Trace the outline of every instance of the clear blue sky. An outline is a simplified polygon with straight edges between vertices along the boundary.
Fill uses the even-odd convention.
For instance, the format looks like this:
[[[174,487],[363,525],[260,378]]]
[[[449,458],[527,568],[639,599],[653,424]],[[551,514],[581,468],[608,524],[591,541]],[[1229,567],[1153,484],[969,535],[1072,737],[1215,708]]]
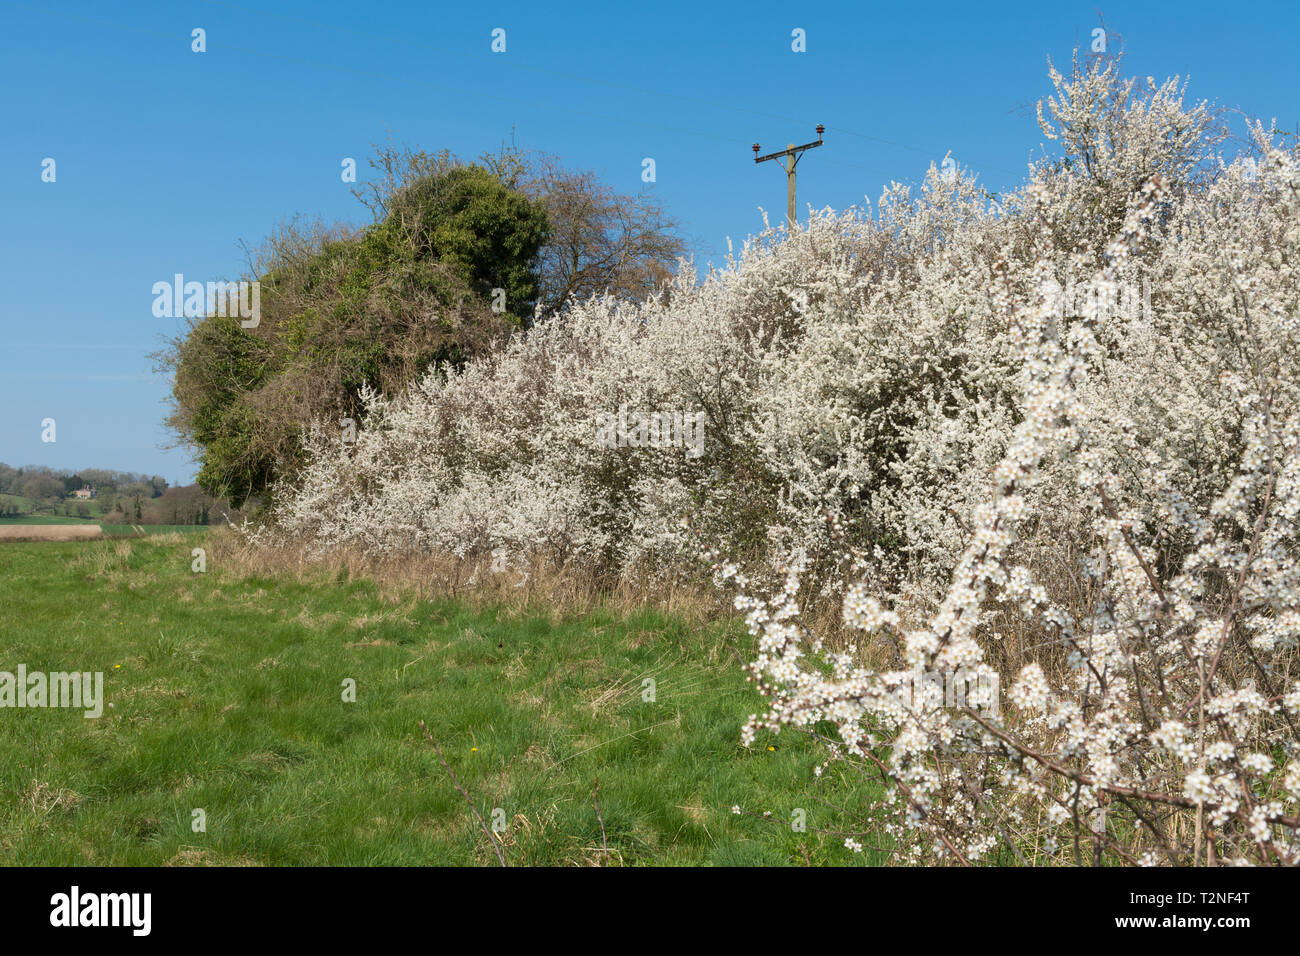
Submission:
[[[826,124],[825,145],[800,164],[799,204],[840,209],[878,196],[888,180],[916,181],[948,152],[995,191],[1017,184],[1042,142],[1031,107],[1048,92],[1046,57],[1064,66],[1097,24],[1096,1],[1000,3],[579,3],[403,3],[188,0],[125,3],[0,0],[0,274],[6,298],[0,314],[0,462],[145,471],[187,483],[196,471],[186,451],[162,449],[165,384],[146,357],[179,322],[153,317],[151,286],[178,273],[199,281],[238,276],[244,261],[238,240],[254,242],[295,212],[358,223],[366,215],[339,177],[342,158],[355,157],[363,180],[372,143],[393,139],[472,158],[515,133],[518,145],[554,152],[626,192],[640,190],[643,157],[657,162],[655,191],[682,222],[701,265],[760,227],[759,206],[783,215],[785,182],[775,164],[753,165],[750,143],[770,149],[813,139],[817,122]],[[1218,2],[1105,3],[1106,22],[1123,37],[1129,73],[1191,76],[1190,93],[1294,129],[1300,118],[1300,4]],[[190,52],[194,27],[206,29],[207,53]],[[491,53],[491,30],[506,29],[506,53]],[[40,441],[44,418],[57,421],[57,442]],[[807,53],[791,52],[794,28],[806,30]],[[46,156],[57,161],[55,183],[40,179]]]

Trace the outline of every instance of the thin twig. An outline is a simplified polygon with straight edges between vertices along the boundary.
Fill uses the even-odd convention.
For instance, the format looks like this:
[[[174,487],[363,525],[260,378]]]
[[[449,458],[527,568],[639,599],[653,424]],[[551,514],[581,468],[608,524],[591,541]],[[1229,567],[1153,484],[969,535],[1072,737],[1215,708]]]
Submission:
[[[596,813],[600,827],[602,840],[602,851],[607,863],[609,855],[606,833],[598,795],[599,789],[598,778],[594,778],[593,799]]]
[[[509,866],[496,836],[491,830],[475,805],[467,792],[462,786],[435,742],[424,721],[420,720],[419,726],[450,777],[454,785],[466,801],[482,829],[487,836],[502,867]]]

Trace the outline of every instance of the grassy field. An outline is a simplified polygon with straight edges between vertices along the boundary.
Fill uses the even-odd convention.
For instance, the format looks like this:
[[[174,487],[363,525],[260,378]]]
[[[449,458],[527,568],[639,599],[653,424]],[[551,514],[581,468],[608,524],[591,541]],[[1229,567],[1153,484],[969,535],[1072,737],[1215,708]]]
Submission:
[[[0,493],[0,507],[12,505],[22,512],[30,512],[35,506],[35,500],[17,495],[5,493]]]
[[[98,522],[104,517],[102,510],[102,501],[98,499],[79,500],[75,499],[67,499],[58,505],[59,510],[71,506],[74,510],[79,506],[85,506],[87,513],[85,517],[57,514],[49,499],[39,500],[11,494],[0,494],[0,508],[11,505],[15,506],[21,514],[13,517],[7,517],[1,520],[10,521],[27,519],[46,520],[52,519],[63,520],[76,520]]]
[[[24,514],[19,516],[0,518],[0,528],[11,526],[44,525],[74,525],[99,524],[105,536],[133,536],[170,533],[171,532],[191,532],[203,530],[203,526],[192,525],[105,523],[94,517],[81,517],[44,514]]]
[[[703,628],[652,612],[600,613],[570,618],[388,597],[366,583],[308,584],[225,573],[210,560],[206,574],[191,571],[191,549],[204,543],[203,536],[174,534],[131,541],[0,544],[0,671],[102,671],[108,705],[97,720],[68,709],[0,709],[0,858],[10,864],[359,864],[497,864],[491,844],[418,728],[423,719],[483,818],[505,823],[504,852],[511,865],[881,863],[884,856],[845,850],[842,834],[817,832],[834,818],[828,806],[860,803],[866,784],[832,767],[818,779],[812,771],[825,752],[805,738],[785,734],[744,750],[738,743],[740,724],[761,703],[732,657],[722,625]],[[807,812],[807,832],[794,832],[789,822],[796,807]],[[356,702],[342,700],[345,680],[355,680]],[[194,832],[194,809],[205,811],[206,832]],[[653,703],[642,699],[647,677],[655,681]],[[600,816],[591,797],[598,777]]]

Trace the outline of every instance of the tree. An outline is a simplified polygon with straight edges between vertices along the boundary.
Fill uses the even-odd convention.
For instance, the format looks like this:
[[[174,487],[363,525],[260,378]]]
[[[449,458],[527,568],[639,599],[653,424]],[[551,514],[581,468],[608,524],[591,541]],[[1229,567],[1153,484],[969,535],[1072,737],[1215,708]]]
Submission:
[[[592,171],[566,169],[557,157],[543,152],[525,151],[511,145],[481,159],[500,180],[538,199],[545,208],[550,229],[538,266],[540,313],[546,317],[565,308],[569,302],[603,294],[638,302],[658,290],[674,273],[687,247],[676,231],[679,226],[657,199],[645,194],[622,194],[600,181]]]
[[[59,478],[48,468],[29,468],[24,470],[21,479],[16,483],[17,493],[22,496],[37,499],[47,499],[56,500],[60,498],[64,492],[64,481]]]
[[[548,316],[563,309],[572,301],[608,293],[624,300],[638,301],[655,292],[674,274],[687,245],[677,232],[679,225],[655,197],[620,193],[601,181],[593,171],[568,169],[558,157],[544,152],[519,148],[512,143],[480,157],[478,162],[506,187],[539,201],[545,210],[548,229],[536,267],[536,302],[541,315]],[[440,177],[461,165],[446,149],[435,154],[408,147],[378,147],[370,165],[378,174],[375,181],[352,189],[378,222],[392,214],[394,200],[412,183]],[[530,320],[532,312],[513,308],[514,314]]]
[[[510,330],[597,294],[636,301],[657,290],[685,248],[663,206],[649,197],[620,195],[589,172],[568,171],[553,156],[507,148],[466,166],[449,153],[387,147],[369,161],[376,177],[353,191],[375,220],[363,229],[288,221],[250,254],[248,276],[259,277],[262,308],[256,328],[243,328],[240,318],[211,315],[198,319],[154,357],[173,378],[173,406],[167,422],[180,439],[200,451],[199,485],[238,506],[251,497],[264,497],[278,479],[294,474],[301,462],[304,429],[361,420],[364,392],[393,396],[430,369],[451,370],[502,342]]]
[[[199,484],[215,497],[229,497],[236,508],[251,497],[263,497],[278,478],[293,473],[298,463],[303,430],[321,424],[337,429],[347,419],[359,420],[363,393],[395,394],[427,370],[458,368],[468,357],[489,349],[531,312],[536,293],[534,265],[547,232],[542,204],[505,186],[483,168],[419,158],[400,166],[395,161],[368,203],[381,218],[363,230],[286,222],[249,256],[250,275],[260,277],[261,312],[257,326],[245,329],[239,317],[210,315],[195,319],[154,358],[173,378],[173,408],[167,422],[182,441],[200,450]],[[504,309],[492,309],[495,289],[504,291]]]
[[[390,200],[388,217],[377,228],[377,234],[392,238],[398,248],[418,248],[442,263],[453,266],[474,292],[486,299],[497,297],[507,316],[517,323],[531,317],[538,290],[536,264],[539,250],[547,238],[546,210],[523,193],[507,187],[482,165],[455,166],[437,175],[419,178],[400,187]]]

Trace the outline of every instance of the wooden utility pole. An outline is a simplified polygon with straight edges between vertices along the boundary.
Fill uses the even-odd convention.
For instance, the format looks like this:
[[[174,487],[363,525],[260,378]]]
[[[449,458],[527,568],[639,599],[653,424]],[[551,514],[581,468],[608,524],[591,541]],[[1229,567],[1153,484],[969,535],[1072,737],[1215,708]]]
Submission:
[[[797,221],[796,206],[796,165],[803,151],[823,145],[822,138],[825,128],[821,123],[816,128],[819,140],[798,146],[792,143],[784,150],[759,157],[760,146],[755,142],[752,147],[755,154],[755,164],[765,161],[784,158],[788,180],[787,199],[787,215],[789,224],[792,228]]]

